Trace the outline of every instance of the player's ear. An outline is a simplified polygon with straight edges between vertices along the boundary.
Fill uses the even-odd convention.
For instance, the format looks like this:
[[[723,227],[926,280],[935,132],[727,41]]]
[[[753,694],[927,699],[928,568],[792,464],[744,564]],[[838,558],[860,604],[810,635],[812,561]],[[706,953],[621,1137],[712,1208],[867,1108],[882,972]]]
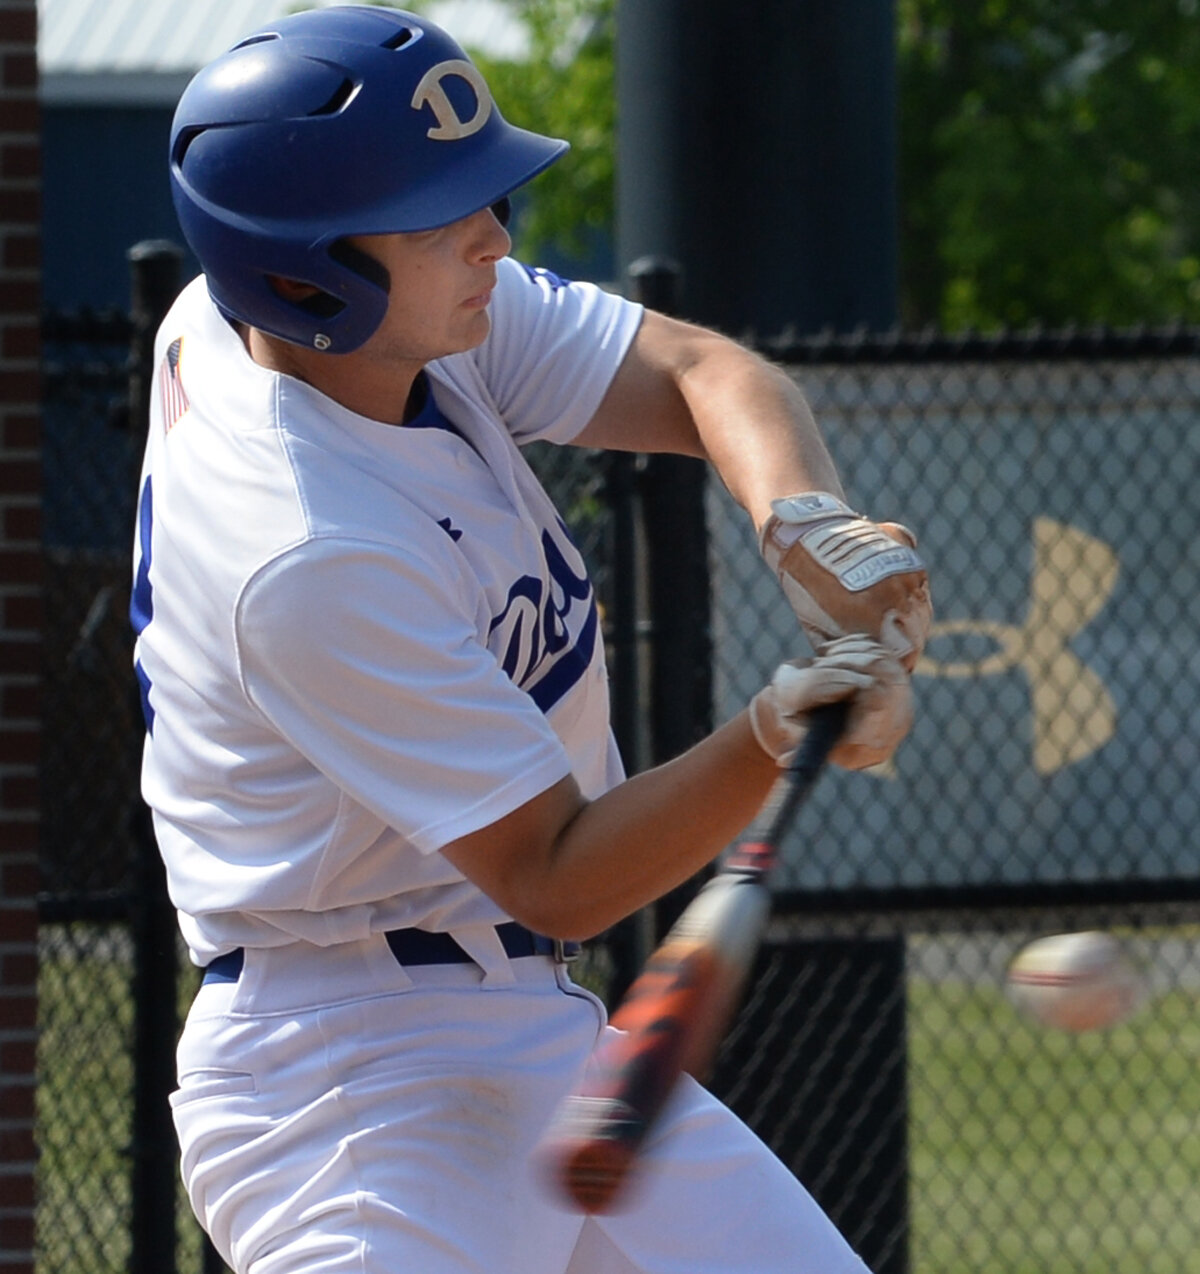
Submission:
[[[268,280],[273,290],[282,298],[320,319],[334,317],[345,307],[345,302],[331,294],[307,283],[281,276],[269,275]],[[330,246],[329,255],[338,264],[354,272],[386,293],[390,292],[390,274],[382,263],[348,239],[339,239]]]
[[[319,319],[332,318],[344,308],[344,302],[317,287],[300,281],[270,274],[267,278],[270,286],[281,298]]]
[[[268,281],[271,287],[281,298],[294,304],[301,305],[315,295],[320,294],[320,289],[308,284],[295,280],[269,274]]]

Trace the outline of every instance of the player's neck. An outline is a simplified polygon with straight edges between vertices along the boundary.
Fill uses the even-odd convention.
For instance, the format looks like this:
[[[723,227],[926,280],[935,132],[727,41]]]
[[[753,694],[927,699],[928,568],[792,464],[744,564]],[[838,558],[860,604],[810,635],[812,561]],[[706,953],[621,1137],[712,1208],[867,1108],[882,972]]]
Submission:
[[[253,360],[261,366],[304,382],[348,410],[381,423],[401,424],[415,415],[423,401],[422,365],[416,362],[402,367],[392,364],[385,366],[352,354],[340,355],[321,354],[270,336],[251,327],[244,332],[244,342]]]

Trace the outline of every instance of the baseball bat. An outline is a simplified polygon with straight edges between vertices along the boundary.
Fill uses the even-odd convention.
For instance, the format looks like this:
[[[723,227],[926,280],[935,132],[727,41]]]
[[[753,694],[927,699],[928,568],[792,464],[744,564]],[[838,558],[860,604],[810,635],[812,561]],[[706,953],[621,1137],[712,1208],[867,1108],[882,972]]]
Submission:
[[[585,1213],[611,1212],[634,1169],[641,1147],[683,1071],[704,1080],[740,998],[740,993],[759,946],[772,902],[766,880],[777,862],[781,838],[811,790],[844,725],[850,704],[841,701],[816,708],[809,715],[809,727],[786,771],[776,781],[752,825],[681,915],[647,962],[610,1021],[619,1033],[610,1033],[594,1055],[586,1082],[561,1105],[550,1134],[551,1170],[572,1201]]]

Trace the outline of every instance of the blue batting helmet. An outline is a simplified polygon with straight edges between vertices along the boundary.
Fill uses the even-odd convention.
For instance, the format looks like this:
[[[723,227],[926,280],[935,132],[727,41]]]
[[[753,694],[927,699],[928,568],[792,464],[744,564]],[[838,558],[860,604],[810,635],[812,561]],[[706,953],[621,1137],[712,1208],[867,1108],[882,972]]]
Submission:
[[[404,11],[364,6],[339,6],[298,13],[259,30],[198,72],[184,92],[175,111],[170,144],[170,183],[181,228],[205,273],[212,298],[227,315],[292,342],[335,352],[351,352],[371,336],[386,313],[388,280],[382,267],[340,242],[345,236],[417,231],[443,226],[497,203],[559,158],[568,144],[514,127],[501,116],[481,75],[458,45],[438,26]],[[269,285],[272,274],[312,285],[322,293],[303,306],[284,299]]]

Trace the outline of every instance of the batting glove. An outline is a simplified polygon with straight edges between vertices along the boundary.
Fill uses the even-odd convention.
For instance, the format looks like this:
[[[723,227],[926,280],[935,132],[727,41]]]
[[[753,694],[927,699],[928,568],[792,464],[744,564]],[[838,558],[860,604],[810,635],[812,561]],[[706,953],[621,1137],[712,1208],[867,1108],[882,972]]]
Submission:
[[[785,497],[772,502],[772,513],[760,531],[760,550],[775,574],[815,650],[822,643],[849,633],[865,633],[882,643],[911,672],[925,647],[933,617],[927,572],[916,550],[916,537],[900,524],[871,522],[828,493],[816,492]]]
[[[897,658],[876,641],[862,635],[852,635],[821,644],[816,659],[791,661],[778,667],[770,684],[756,695],[749,706],[751,728],[760,747],[781,766],[787,765],[806,730],[806,715],[816,706],[854,696],[844,733],[829,758],[846,769],[860,769],[886,761],[912,724],[912,701],[909,676]]]

